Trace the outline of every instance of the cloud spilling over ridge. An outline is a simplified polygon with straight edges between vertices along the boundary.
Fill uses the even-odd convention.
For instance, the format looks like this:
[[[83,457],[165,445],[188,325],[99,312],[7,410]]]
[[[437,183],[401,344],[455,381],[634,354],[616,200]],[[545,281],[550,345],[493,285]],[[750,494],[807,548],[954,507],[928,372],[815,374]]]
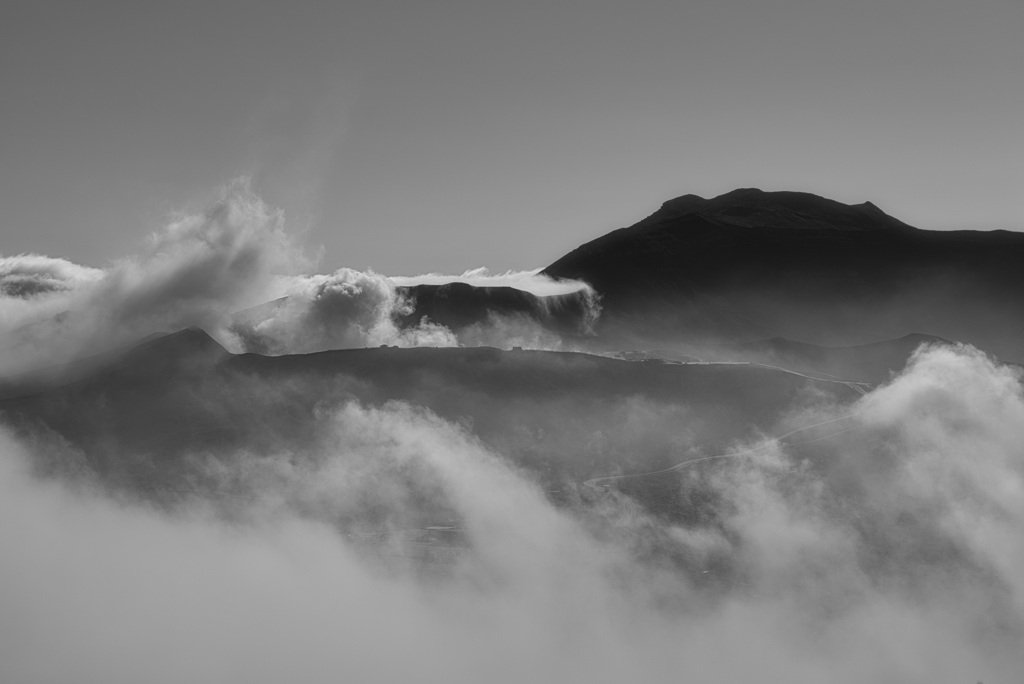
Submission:
[[[390,276],[391,281],[400,286],[433,285],[441,285],[455,282],[464,283],[477,287],[510,287],[528,292],[539,297],[545,297],[570,294],[584,290],[590,290],[589,286],[581,281],[566,279],[556,279],[540,273],[541,269],[525,271],[510,271],[494,274],[484,267],[464,271],[461,275],[448,275],[433,273],[410,276]]]
[[[438,287],[443,293],[451,285],[466,285],[487,290],[510,289],[530,296],[529,305],[514,311],[502,310],[502,297],[509,297],[507,292],[495,296],[495,309],[483,319],[455,330],[460,343],[467,346],[518,346],[534,349],[561,350],[576,349],[580,346],[571,337],[592,335],[601,313],[600,295],[591,287],[580,280],[556,279],[540,273],[540,269],[529,271],[509,271],[493,275],[485,268],[477,268],[456,276],[432,273],[415,276],[391,276],[390,281],[409,292],[425,287]]]
[[[395,319],[411,307],[388,278],[375,273],[343,268],[326,275],[297,276],[288,280],[283,298],[237,317],[231,330],[238,337],[243,348],[275,354],[309,352],[386,344],[402,346],[458,346],[458,340],[448,328],[425,321],[408,329],[400,329]]]
[[[594,493],[565,508],[553,507],[538,486],[467,432],[420,409],[394,404],[372,409],[353,404],[322,413],[323,440],[313,453],[260,457],[208,453],[194,464],[226,496],[191,494],[172,512],[109,499],[88,487],[35,479],[27,467],[40,444],[3,437],[0,462],[0,540],[6,559],[0,577],[0,678],[12,681],[414,681],[735,681],[856,682],[1011,681],[1024,664],[1024,450],[1024,402],[1019,375],[967,347],[922,350],[903,374],[850,407],[821,407],[812,420],[856,413],[857,428],[840,440],[788,447],[766,439],[758,452],[682,472],[679,494],[714,502],[710,516],[677,526],[640,514],[608,518],[621,503]],[[439,573],[422,574],[413,559],[424,547],[401,539],[403,528],[452,518],[465,535]],[[393,542],[366,547],[355,533],[370,510]]]
[[[565,298],[584,293],[583,328],[591,327],[599,311],[594,294],[584,283],[552,280],[535,271],[490,275],[485,268],[469,271],[455,279],[478,286],[510,286],[539,296],[536,313],[496,316],[478,322],[463,334],[421,315],[409,321],[415,303],[405,288],[413,283],[450,282],[452,278],[436,275],[389,278],[376,273],[343,268],[331,274],[309,274],[314,266],[285,229],[284,213],[267,205],[244,178],[223,187],[220,198],[203,211],[182,214],[150,236],[137,254],[96,269],[41,255],[22,255],[0,258],[0,373],[14,372],[133,342],[149,334],[201,326],[234,351],[256,351],[281,354],[386,344],[405,346],[452,346],[462,344],[528,345],[559,349],[563,341],[539,320],[566,306]]]
[[[590,334],[600,313],[598,298],[588,291],[578,290],[570,295],[551,295],[530,300],[530,306],[518,311],[503,311],[500,300],[485,302],[492,308],[474,322],[460,325],[433,320],[432,312],[417,310],[417,297],[422,295],[395,284],[394,279],[374,272],[342,268],[330,274],[299,276],[282,280],[285,295],[279,299],[239,313],[231,318],[229,346],[248,351],[269,354],[286,354],[383,345],[406,347],[426,346],[439,347],[472,346],[517,347],[551,350],[577,349],[578,345],[564,338],[565,329],[575,335]],[[460,302],[441,304],[458,319],[478,309],[480,301]]]

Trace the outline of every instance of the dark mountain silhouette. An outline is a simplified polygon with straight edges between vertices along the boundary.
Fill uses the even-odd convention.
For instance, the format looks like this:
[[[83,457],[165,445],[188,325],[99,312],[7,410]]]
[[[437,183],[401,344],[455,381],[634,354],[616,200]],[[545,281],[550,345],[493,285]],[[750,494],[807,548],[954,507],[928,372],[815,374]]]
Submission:
[[[579,247],[542,271],[551,277],[581,279],[591,284],[602,297],[603,313],[599,331],[610,344],[670,344],[677,341],[731,343],[779,337],[819,344],[848,346],[920,332],[974,344],[1008,359],[1024,358],[1024,234],[1005,231],[928,231],[914,228],[890,216],[872,204],[847,205],[810,194],[742,189],[708,200],[690,194],[665,203],[657,212],[628,228],[619,229]]]

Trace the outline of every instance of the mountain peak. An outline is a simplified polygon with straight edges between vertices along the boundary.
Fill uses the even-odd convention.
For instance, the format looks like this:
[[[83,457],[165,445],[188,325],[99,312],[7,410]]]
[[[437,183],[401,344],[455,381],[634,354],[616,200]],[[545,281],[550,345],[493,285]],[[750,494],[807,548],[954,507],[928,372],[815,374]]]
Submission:
[[[787,191],[766,191],[755,188],[740,188],[710,199],[693,194],[688,194],[666,201],[657,212],[638,224],[644,226],[677,220],[690,214],[714,223],[738,227],[794,229],[816,229],[850,231],[876,230],[909,227],[902,222],[886,213],[870,202],[854,205],[849,205],[810,193]]]

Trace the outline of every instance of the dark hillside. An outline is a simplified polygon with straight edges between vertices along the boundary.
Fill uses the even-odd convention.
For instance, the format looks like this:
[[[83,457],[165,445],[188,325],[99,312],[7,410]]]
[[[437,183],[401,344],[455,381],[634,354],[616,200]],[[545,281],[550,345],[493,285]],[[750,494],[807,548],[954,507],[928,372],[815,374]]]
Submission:
[[[678,339],[731,342],[780,337],[820,344],[847,346],[919,332],[971,343],[1012,360],[1024,353],[1024,235],[1005,231],[925,231],[908,226],[868,203],[850,206],[805,193],[748,191],[738,190],[707,201],[691,194],[665,203],[656,213],[628,228],[619,229],[579,247],[550,265],[544,272],[551,276],[585,280],[601,293],[604,310],[601,332],[611,339],[652,341]]]
[[[467,427],[492,447],[554,486],[614,472],[641,470],[662,466],[692,451],[720,448],[733,440],[772,430],[781,416],[794,407],[823,401],[846,402],[860,396],[846,384],[812,380],[795,374],[749,365],[666,364],[654,361],[632,362],[576,353],[500,350],[492,348],[373,348],[288,356],[230,355],[201,331],[190,330],[143,344],[83,380],[27,396],[0,401],[3,418],[23,431],[46,429],[79,449],[88,464],[113,482],[157,488],[175,480],[189,458],[209,453],[257,456],[287,453],[330,439],[323,416],[351,401],[382,408],[397,400],[427,409]]]

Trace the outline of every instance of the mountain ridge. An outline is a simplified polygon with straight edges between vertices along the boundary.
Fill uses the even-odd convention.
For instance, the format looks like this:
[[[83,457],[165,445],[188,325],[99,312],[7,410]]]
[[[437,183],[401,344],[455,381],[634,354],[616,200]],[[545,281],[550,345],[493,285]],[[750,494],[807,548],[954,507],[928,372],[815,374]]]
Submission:
[[[781,336],[822,345],[847,346],[919,332],[970,343],[1003,357],[1024,359],[1024,234],[1002,231],[929,231],[905,224],[872,204],[848,205],[807,193],[740,189],[709,200],[687,194],[664,203],[658,211],[632,225],[607,233],[572,250],[541,271],[547,276],[587,281],[602,298],[603,315],[597,332],[607,338],[642,345],[669,344],[672,340],[738,342]]]
[[[764,226],[802,228],[823,228],[837,230],[872,230],[892,228],[914,228],[886,213],[869,201],[854,205],[849,205],[811,193],[794,191],[764,191],[757,188],[740,188],[712,198],[706,198],[693,194],[687,194],[668,200],[654,213],[637,223],[635,227],[695,214],[740,227]]]

